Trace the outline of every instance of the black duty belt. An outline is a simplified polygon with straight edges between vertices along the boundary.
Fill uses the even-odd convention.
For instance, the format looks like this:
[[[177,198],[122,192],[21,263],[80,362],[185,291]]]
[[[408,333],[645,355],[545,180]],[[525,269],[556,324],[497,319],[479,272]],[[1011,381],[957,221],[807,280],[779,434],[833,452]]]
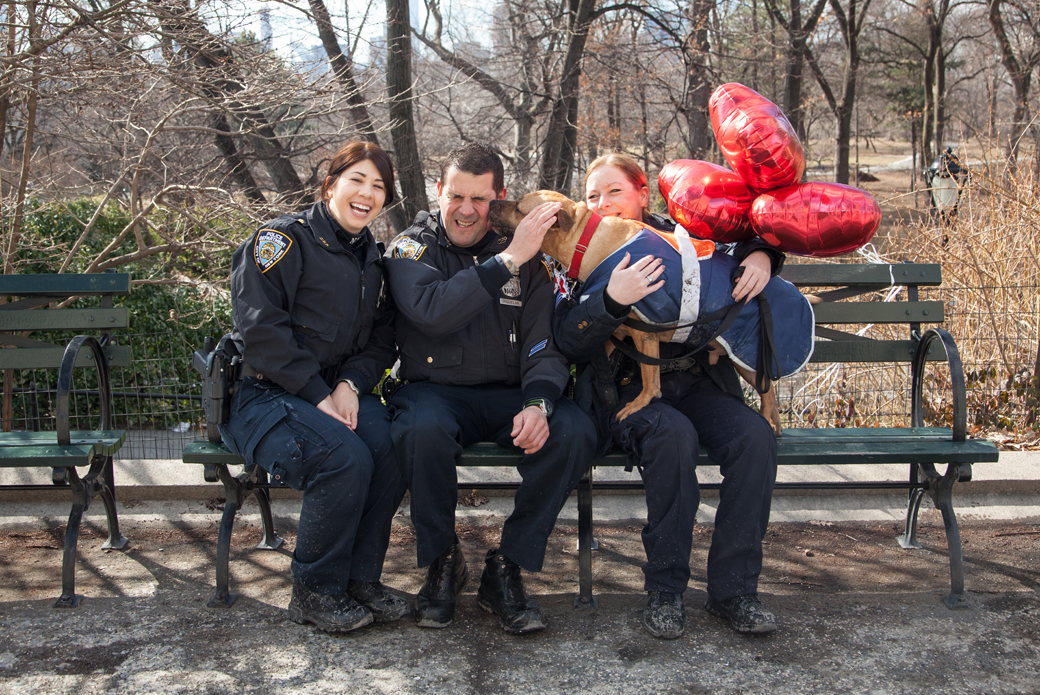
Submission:
[[[696,357],[692,355],[691,355],[672,361],[666,363],[660,366],[660,373],[663,374],[674,372],[690,371],[697,372],[701,370],[697,362]]]
[[[242,361],[240,375],[242,378],[249,377],[255,378],[261,380],[265,379],[264,375],[247,363],[243,362]]]

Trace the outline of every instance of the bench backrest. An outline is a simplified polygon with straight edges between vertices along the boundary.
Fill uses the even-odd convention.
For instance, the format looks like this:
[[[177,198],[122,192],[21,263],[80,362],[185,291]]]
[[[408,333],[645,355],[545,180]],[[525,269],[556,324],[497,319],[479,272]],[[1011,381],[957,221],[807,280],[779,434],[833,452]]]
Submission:
[[[112,307],[112,298],[117,295],[128,295],[130,290],[130,275],[123,273],[98,273],[94,274],[33,274],[0,276],[0,295],[9,299],[8,303],[0,305],[0,345],[16,349],[0,349],[0,369],[59,368],[65,348],[42,340],[34,336],[22,336],[22,332],[51,331],[85,332],[107,338],[112,330],[129,328],[129,313],[127,309]],[[101,307],[88,309],[47,309],[46,305],[79,296],[101,296]],[[130,349],[126,346],[104,345],[103,349],[111,366],[127,366],[130,362]],[[92,365],[93,358],[89,350],[83,350],[76,363],[77,367]]]
[[[811,362],[912,362],[923,324],[938,324],[944,322],[944,306],[942,301],[918,301],[918,288],[941,285],[941,267],[937,264],[789,264],[785,265],[781,276],[799,288],[808,288],[824,301],[814,306],[817,337],[827,339],[816,341]],[[848,326],[861,324],[903,324],[907,326],[907,339],[876,339],[858,335],[830,326]],[[878,301],[873,297],[864,301],[846,301],[853,298],[893,287],[906,287],[890,301]],[[946,354],[940,342],[930,349],[928,360],[946,360]]]

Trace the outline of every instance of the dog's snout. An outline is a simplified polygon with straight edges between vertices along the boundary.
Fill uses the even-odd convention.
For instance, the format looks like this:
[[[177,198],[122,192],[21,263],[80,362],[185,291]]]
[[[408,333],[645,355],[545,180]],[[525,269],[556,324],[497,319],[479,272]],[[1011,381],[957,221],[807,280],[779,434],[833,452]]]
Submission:
[[[515,202],[495,199],[489,202],[489,212],[488,219],[491,226],[500,231],[508,235],[514,231],[514,225],[510,224],[508,212],[511,208],[510,206],[515,206]]]

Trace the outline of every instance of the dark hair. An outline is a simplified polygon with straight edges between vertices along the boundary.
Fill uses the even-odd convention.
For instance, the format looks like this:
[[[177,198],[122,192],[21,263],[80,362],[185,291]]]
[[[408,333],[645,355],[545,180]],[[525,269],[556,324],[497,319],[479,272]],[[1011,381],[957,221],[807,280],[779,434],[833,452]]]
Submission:
[[[504,168],[500,157],[487,145],[479,143],[469,142],[451,151],[442,163],[440,173],[440,179],[443,183],[449,169],[453,168],[459,171],[476,176],[480,176],[489,173],[493,174],[492,185],[493,189],[497,195],[504,189]]]
[[[369,160],[373,162],[383,180],[385,191],[384,207],[393,203],[395,196],[393,163],[388,153],[377,145],[364,141],[352,141],[341,146],[330,161],[327,176],[321,183],[319,195],[321,200],[327,200],[331,193],[331,189],[343,171],[363,160]]]

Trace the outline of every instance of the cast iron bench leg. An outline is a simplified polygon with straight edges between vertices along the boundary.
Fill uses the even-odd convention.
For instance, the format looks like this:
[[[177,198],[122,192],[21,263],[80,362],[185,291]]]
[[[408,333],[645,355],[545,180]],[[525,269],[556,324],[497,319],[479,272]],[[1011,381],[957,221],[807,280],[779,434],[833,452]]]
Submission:
[[[100,494],[106,510],[106,518],[108,529],[108,538],[101,548],[117,550],[124,548],[127,543],[127,539],[120,532],[115,499],[114,474],[113,458],[108,456],[104,469]]]
[[[592,543],[593,539],[592,518],[592,469],[590,468],[578,485],[578,539],[579,561],[579,593],[574,602],[574,608],[584,607],[597,608],[597,600],[592,594]]]
[[[260,509],[263,537],[256,547],[262,550],[277,550],[283,543],[283,539],[278,536],[274,528],[269,492],[266,488],[254,488],[253,493]],[[258,468],[257,481],[262,484],[267,482],[267,472]]]
[[[932,492],[935,503],[942,513],[947,538],[951,578],[951,593],[942,599],[949,609],[969,609],[970,605],[965,595],[964,582],[964,572],[962,546],[952,500],[952,489],[955,483],[962,479],[961,464],[950,464],[947,468],[946,474],[936,481]]]
[[[79,476],[74,467],[66,468],[67,474],[67,480],[72,490],[73,501],[67,525],[63,552],[62,573],[62,592],[60,598],[53,604],[53,608],[73,608],[79,605],[82,596],[75,594],[75,576],[78,538],[82,517],[89,504],[85,482]]]
[[[918,487],[909,490],[907,511],[904,534],[895,539],[903,549],[922,549],[922,545],[918,541],[916,536],[920,506],[925,490]],[[910,464],[910,484],[916,484],[920,479],[918,464]]]
[[[237,598],[237,594],[231,594],[229,590],[229,564],[230,544],[235,516],[245,496],[243,493],[244,483],[231,475],[226,464],[217,464],[216,468],[220,479],[225,486],[225,504],[218,535],[218,541],[216,563],[216,594],[206,605],[211,608],[218,607],[230,607]]]

